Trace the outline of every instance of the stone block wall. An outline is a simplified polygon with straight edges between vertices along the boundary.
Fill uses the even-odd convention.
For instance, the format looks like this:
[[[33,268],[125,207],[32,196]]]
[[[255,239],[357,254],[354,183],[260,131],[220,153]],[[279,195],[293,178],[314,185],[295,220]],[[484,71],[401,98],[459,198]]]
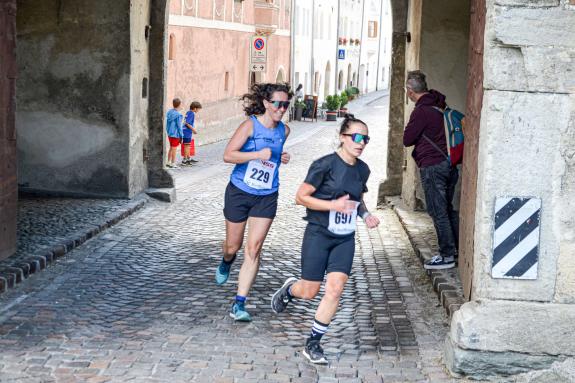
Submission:
[[[128,197],[141,189],[139,182],[132,183],[130,179],[130,124],[134,116],[130,113],[131,76],[130,1],[87,1],[62,2],[55,0],[36,2],[20,0],[18,4],[17,22],[18,42],[17,58],[20,74],[17,84],[17,119],[19,182],[22,189],[79,194]]]
[[[483,106],[480,141],[476,227],[476,268],[483,272],[477,272],[473,296],[478,298],[553,301],[560,295],[562,300],[575,301],[575,288],[565,291],[558,287],[568,288],[575,276],[575,263],[571,262],[575,240],[575,205],[572,201],[575,194],[575,162],[573,158],[575,151],[575,78],[570,74],[575,66],[575,12],[566,2],[545,0],[525,2],[514,0],[494,0],[488,2],[484,61],[485,75],[484,82],[485,94]],[[535,196],[542,199],[539,277],[533,281],[495,280],[483,276],[489,274],[492,249],[492,225],[494,204],[496,196]]]
[[[474,224],[471,302],[464,304],[454,316],[446,349],[446,362],[453,371],[479,377],[496,374],[513,374],[550,365],[553,361],[575,356],[575,333],[571,330],[575,318],[575,168],[575,82],[572,75],[575,64],[575,8],[568,0],[487,0],[484,51],[483,107],[481,111],[477,158],[477,181]],[[536,279],[496,279],[491,276],[493,253],[494,207],[497,197],[536,197],[541,199],[539,247]]]

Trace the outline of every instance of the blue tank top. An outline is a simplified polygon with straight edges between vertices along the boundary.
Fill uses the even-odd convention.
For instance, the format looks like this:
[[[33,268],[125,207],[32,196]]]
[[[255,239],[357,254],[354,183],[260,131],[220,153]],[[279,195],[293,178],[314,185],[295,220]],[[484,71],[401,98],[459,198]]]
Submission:
[[[267,179],[265,178],[266,174],[261,174],[264,172],[257,173],[253,166],[250,166],[250,161],[240,164],[236,164],[231,174],[230,181],[238,188],[248,193],[255,195],[266,195],[271,194],[277,191],[279,187],[279,169],[281,162],[281,156],[285,140],[285,125],[280,121],[275,128],[271,129],[264,126],[252,114],[251,118],[253,125],[253,133],[244,144],[240,150],[242,152],[252,152],[259,151],[267,147],[272,151],[271,157],[267,163],[271,162],[275,164],[275,169],[272,177],[271,188],[254,188],[245,183],[246,171],[250,167],[250,173],[247,175],[248,179],[253,178],[253,180],[262,182]]]

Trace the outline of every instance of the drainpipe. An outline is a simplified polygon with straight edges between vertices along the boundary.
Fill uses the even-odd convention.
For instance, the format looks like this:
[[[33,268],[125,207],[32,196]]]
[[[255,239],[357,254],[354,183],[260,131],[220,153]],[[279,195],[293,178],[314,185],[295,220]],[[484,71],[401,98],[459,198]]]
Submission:
[[[337,9],[337,17],[336,21],[337,25],[336,32],[336,36],[335,65],[335,93],[337,94],[338,91],[341,86],[341,84],[339,84],[339,71],[338,67],[339,61],[339,45],[340,23],[340,14],[341,0],[338,0]]]
[[[358,71],[357,69],[358,75],[358,82],[357,84],[359,89],[359,83],[361,76],[360,67],[361,69],[361,60],[362,50],[364,43],[363,35],[364,29],[364,24],[365,8],[366,0],[363,0],[362,13],[362,18],[360,36],[360,42],[361,40],[360,47],[358,65]],[[361,92],[361,89],[358,90]],[[365,82],[365,77],[364,80]]]
[[[385,0],[381,0],[380,9],[380,17],[379,24],[380,28],[378,34],[379,32],[378,52],[376,80],[376,91],[379,90],[379,84],[380,64],[381,51],[382,31],[383,9],[383,4]]]

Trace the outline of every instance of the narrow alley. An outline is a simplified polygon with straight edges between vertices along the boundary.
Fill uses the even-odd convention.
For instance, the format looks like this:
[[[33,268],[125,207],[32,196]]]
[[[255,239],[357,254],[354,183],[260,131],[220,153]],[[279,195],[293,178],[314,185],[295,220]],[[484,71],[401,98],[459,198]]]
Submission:
[[[293,162],[282,168],[279,211],[263,250],[262,266],[248,302],[255,321],[249,324],[233,322],[227,313],[236,290],[238,267],[234,266],[229,283],[220,287],[214,283],[214,271],[221,256],[221,242],[224,234],[223,195],[231,167],[220,160],[225,142],[198,148],[199,164],[175,170],[178,201],[172,204],[150,201],[143,209],[55,262],[51,268],[33,277],[0,297],[0,381],[5,382],[270,382],[443,382],[452,381],[444,371],[441,351],[448,328],[448,320],[395,214],[387,207],[376,212],[382,221],[380,228],[372,231],[360,224],[352,276],[346,287],[340,309],[324,339],[329,366],[310,365],[300,353],[319,299],[308,303],[296,301],[285,313],[275,316],[269,306],[271,296],[288,276],[298,276],[304,209],[294,204],[294,195],[312,160],[335,149],[338,124],[321,121],[292,123],[293,134],[286,143]],[[350,110],[369,124],[372,140],[363,157],[372,169],[369,209],[375,210],[377,186],[384,176],[386,125],[388,97],[382,92],[369,95],[351,104]]]

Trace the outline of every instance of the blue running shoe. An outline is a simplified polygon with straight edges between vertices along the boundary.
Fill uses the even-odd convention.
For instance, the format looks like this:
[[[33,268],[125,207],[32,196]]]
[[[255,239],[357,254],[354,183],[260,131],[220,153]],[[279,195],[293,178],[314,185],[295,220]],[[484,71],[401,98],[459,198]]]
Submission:
[[[250,314],[246,311],[243,303],[241,303],[235,302],[232,306],[230,313],[230,316],[236,321],[249,322],[252,320]]]
[[[215,275],[216,282],[219,286],[223,284],[228,280],[230,272],[231,267],[231,263],[227,264],[222,261],[218,267],[217,267]]]

